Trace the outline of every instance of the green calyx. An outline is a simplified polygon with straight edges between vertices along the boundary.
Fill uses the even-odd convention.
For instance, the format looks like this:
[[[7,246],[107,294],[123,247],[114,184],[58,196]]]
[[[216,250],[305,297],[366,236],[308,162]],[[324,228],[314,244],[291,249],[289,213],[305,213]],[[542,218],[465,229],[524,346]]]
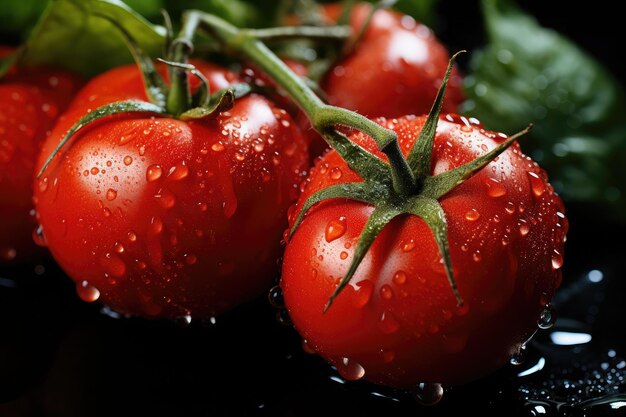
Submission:
[[[422,218],[432,232],[439,249],[448,281],[458,304],[462,306],[463,300],[456,283],[449,247],[446,216],[438,199],[445,195],[478,172],[504,151],[518,138],[529,130],[530,126],[523,131],[510,137],[491,151],[466,164],[444,173],[432,176],[430,172],[431,161],[437,125],[446,88],[457,53],[452,57],[432,108],[412,149],[406,159],[401,153],[397,159],[391,159],[389,164],[360,148],[335,130],[324,133],[326,138],[354,171],[363,178],[364,182],[339,184],[318,191],[305,201],[290,231],[290,238],[295,232],[310,208],[322,201],[339,198],[349,199],[363,202],[371,205],[375,208],[363,229],[347,272],[341,280],[327,302],[323,312],[328,310],[334,301],[351,279],[377,236],[390,221],[401,215],[412,215]],[[410,176],[401,179],[395,178],[406,170],[393,166],[398,164],[409,167]],[[379,143],[381,150],[390,145]],[[399,182],[404,183],[402,187],[396,186]]]

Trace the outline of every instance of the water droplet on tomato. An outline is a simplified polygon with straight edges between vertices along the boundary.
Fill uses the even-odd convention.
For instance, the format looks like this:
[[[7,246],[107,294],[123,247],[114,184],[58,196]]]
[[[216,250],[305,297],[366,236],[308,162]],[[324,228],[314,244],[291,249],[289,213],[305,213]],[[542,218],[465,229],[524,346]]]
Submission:
[[[466,220],[471,221],[475,221],[479,219],[480,217],[480,213],[475,209],[470,209],[465,215]]]
[[[303,339],[302,342],[302,348],[305,353],[310,354],[314,354],[316,353],[314,349],[311,347],[306,339]]]
[[[412,239],[409,240],[409,241],[402,243],[401,247],[403,252],[408,252],[412,251],[415,247],[416,245],[414,240]]]
[[[351,381],[355,381],[361,379],[365,374],[365,370],[361,365],[354,361],[344,356],[337,365],[337,369],[341,376],[347,380]]]
[[[530,230],[530,226],[523,220],[520,220],[519,231],[520,235],[523,237],[524,237],[528,234]]]
[[[563,264],[563,258],[560,252],[558,252],[555,248],[551,256],[551,262],[552,268],[553,270],[557,270],[561,268]]]
[[[221,142],[217,142],[211,146],[211,149],[215,152],[222,152],[225,148],[225,147]]]
[[[120,242],[116,242],[114,245],[114,250],[115,252],[120,254],[125,252],[125,248]]]
[[[127,234],[128,240],[132,242],[135,242],[137,240],[137,236],[135,232],[133,231],[129,231]]]
[[[276,310],[276,319],[278,323],[284,326],[292,326],[292,322],[287,310],[283,308]]]
[[[515,213],[515,206],[512,202],[508,202],[505,207],[505,211],[509,214],[511,214]]]
[[[443,386],[439,383],[419,383],[416,387],[412,392],[412,396],[418,403],[422,405],[429,406],[434,405],[440,402],[443,397],[444,393]]]
[[[391,312],[387,311],[382,314],[380,319],[378,325],[381,331],[386,334],[392,334],[398,331],[400,327],[400,324]]]
[[[505,234],[505,235],[502,236],[501,242],[503,246],[507,246],[510,242],[510,240],[509,236]]]
[[[340,259],[343,260],[347,259],[348,257],[348,252],[344,251],[343,250],[340,254]]]
[[[117,195],[117,191],[113,189],[108,189],[106,193],[106,198],[108,201],[112,201],[116,199]]]
[[[531,186],[531,189],[535,197],[539,197],[545,193],[546,189],[546,184],[536,173],[529,171],[528,174]]]
[[[269,290],[268,297],[270,303],[273,307],[278,308],[284,308],[284,297],[283,292],[279,285],[276,285]]]
[[[175,322],[178,326],[183,327],[187,327],[191,325],[192,321],[192,316],[188,314],[186,315],[180,316],[175,319]]]
[[[346,219],[343,215],[338,219],[332,220],[327,224],[325,232],[325,238],[327,242],[331,242],[339,238],[345,234],[346,230]]]
[[[32,233],[33,240],[38,246],[45,247],[47,246],[47,242],[44,233],[43,227],[42,225],[38,225],[33,231],[33,235]]]
[[[522,345],[519,350],[518,352],[511,356],[510,360],[510,364],[516,366],[521,365],[525,361],[526,355],[526,346]]]
[[[552,328],[556,322],[557,316],[556,311],[552,305],[549,302],[544,308],[541,313],[537,324],[540,329],[544,330]]]
[[[108,253],[101,259],[101,265],[109,275],[113,276],[118,278],[123,276],[126,272],[126,266],[123,260],[115,255],[111,254],[112,253]]]
[[[506,195],[506,188],[497,180],[493,178],[487,178],[484,182],[487,187],[487,192],[488,196],[495,198],[501,197]]]
[[[372,281],[368,280],[364,280],[357,283],[356,284],[357,289],[355,294],[354,303],[357,308],[362,308],[370,302],[374,287]]]
[[[49,183],[48,177],[45,177],[39,181],[39,191],[43,193],[46,191],[47,191]]]
[[[82,280],[76,284],[76,290],[78,295],[83,301],[88,302],[93,302],[97,300],[100,296],[100,291],[95,287],[89,284],[88,280]]]
[[[169,209],[173,207],[176,203],[176,199],[174,195],[167,191],[161,190],[160,189],[158,193],[154,195],[154,197],[158,202],[161,207],[165,209]]]
[[[158,217],[152,217],[151,219],[150,228],[150,232],[155,235],[159,234],[162,232],[163,228],[163,224],[160,218]]]
[[[482,258],[482,256],[479,250],[477,250],[477,251],[473,253],[472,258],[474,261],[475,262],[480,262]]]
[[[124,157],[123,161],[124,165],[128,166],[132,164],[133,160],[134,159],[130,156],[128,155]]]
[[[380,289],[380,295],[382,299],[388,300],[392,299],[394,294],[392,289],[388,284],[384,284]]]
[[[187,166],[185,161],[182,161],[182,162],[170,168],[170,169],[167,175],[167,178],[174,181],[182,180],[188,176],[189,172],[188,166]]]
[[[398,285],[403,285],[406,283],[407,279],[407,275],[404,271],[400,270],[399,269],[394,275],[392,279],[395,284]]]
[[[153,182],[161,178],[162,174],[162,169],[160,165],[156,164],[155,164],[148,167],[146,173],[146,178],[148,182]]]
[[[340,179],[342,176],[342,170],[338,167],[334,167],[330,169],[330,174],[329,174],[331,179],[336,180]]]

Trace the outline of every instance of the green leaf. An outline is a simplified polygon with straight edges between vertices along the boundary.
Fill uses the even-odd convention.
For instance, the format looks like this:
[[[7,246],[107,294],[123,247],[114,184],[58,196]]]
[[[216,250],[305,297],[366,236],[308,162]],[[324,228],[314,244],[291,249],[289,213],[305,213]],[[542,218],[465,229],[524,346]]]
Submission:
[[[3,0],[0,9],[0,31],[4,34],[23,35],[24,31],[30,29],[36,24],[37,20],[46,7],[47,1],[43,0]]]
[[[209,13],[217,15],[235,25],[241,27],[254,27],[262,25],[270,25],[275,22],[271,21],[270,15],[274,12],[279,2],[277,1],[270,1],[258,2],[258,8],[249,1],[235,0],[166,0],[166,7],[175,17],[185,10],[196,9]]]
[[[121,24],[134,39],[142,50],[152,57],[160,56],[162,50],[165,32],[162,27],[151,24],[120,1],[114,0],[53,0],[50,4],[25,45],[24,51],[20,58],[20,64],[31,65],[51,65],[75,71],[86,76],[90,76],[119,65],[133,62],[132,56],[119,31],[109,21],[95,15],[105,15]]]
[[[617,82],[600,64],[570,41],[552,30],[544,28],[508,0],[483,0],[483,4],[489,43],[480,53],[474,54],[466,82],[468,100],[464,105],[464,112],[481,120],[487,128],[504,132],[517,131],[530,122],[536,125],[524,147],[550,174],[556,189],[568,201],[599,202],[608,205],[620,219],[626,220],[626,113],[626,102],[623,89]]]

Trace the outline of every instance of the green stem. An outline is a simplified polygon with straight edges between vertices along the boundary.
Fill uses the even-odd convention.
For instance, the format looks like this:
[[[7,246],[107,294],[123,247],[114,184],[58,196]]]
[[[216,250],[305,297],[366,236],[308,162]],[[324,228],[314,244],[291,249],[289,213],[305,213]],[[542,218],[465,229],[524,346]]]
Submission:
[[[350,37],[352,31],[349,26],[329,26],[325,27],[311,26],[287,26],[285,27],[278,27],[259,29],[244,29],[248,35],[264,42],[298,38],[303,38],[311,40],[334,40],[343,41]]]
[[[167,99],[166,108],[169,113],[177,115],[180,114],[191,107],[191,93],[189,88],[187,71],[180,67],[170,66],[169,70],[170,78],[170,88]],[[188,63],[188,57],[193,50],[193,46],[192,41],[200,22],[200,16],[196,13],[184,13],[182,18],[183,22],[181,30],[177,38],[172,41],[169,53],[168,60],[179,63],[184,64]]]
[[[202,28],[208,31],[234,53],[241,55],[252,61],[286,91],[308,116],[314,128],[319,132],[323,134],[339,125],[355,128],[362,131],[372,137],[376,142],[378,147],[389,159],[394,188],[399,193],[405,195],[411,193],[415,188],[415,180],[406,160],[402,154],[399,147],[396,133],[354,112],[325,104],[306,84],[303,80],[291,71],[264,43],[254,37],[254,31],[246,30],[241,30],[216,16],[207,14],[200,11],[190,11],[188,15],[196,15]]]

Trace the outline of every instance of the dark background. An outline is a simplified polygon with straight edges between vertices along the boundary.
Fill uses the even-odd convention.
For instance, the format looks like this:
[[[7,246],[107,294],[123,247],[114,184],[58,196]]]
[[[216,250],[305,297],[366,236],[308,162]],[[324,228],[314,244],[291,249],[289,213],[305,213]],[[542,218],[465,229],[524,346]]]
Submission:
[[[595,207],[567,205],[571,227],[566,248],[563,287],[555,301],[560,317],[557,328],[591,333],[593,342],[572,348],[551,344],[548,330],[540,333],[530,348],[527,369],[542,356],[548,361],[543,370],[528,377],[519,378],[520,367],[508,367],[489,377],[466,386],[448,388],[440,405],[426,408],[413,401],[408,394],[390,391],[364,382],[344,383],[322,359],[303,353],[297,333],[275,321],[275,312],[264,297],[216,319],[216,323],[194,323],[187,329],[168,322],[153,322],[137,319],[115,319],[100,312],[101,306],[79,302],[70,280],[50,262],[35,270],[32,265],[0,272],[0,417],[71,416],[257,416],[383,415],[388,416],[445,415],[626,415],[626,408],[616,409],[598,405],[570,407],[565,402],[581,401],[596,394],[624,393],[624,369],[618,366],[626,354],[624,317],[625,227],[598,217]],[[621,53],[625,25],[609,0],[600,0],[590,3],[546,0],[517,2],[546,26],[559,30],[603,63],[624,83],[625,65]],[[482,25],[477,1],[441,0],[436,32],[451,50],[474,49],[483,42]],[[601,270],[604,279],[596,284],[588,279],[590,270]]]

